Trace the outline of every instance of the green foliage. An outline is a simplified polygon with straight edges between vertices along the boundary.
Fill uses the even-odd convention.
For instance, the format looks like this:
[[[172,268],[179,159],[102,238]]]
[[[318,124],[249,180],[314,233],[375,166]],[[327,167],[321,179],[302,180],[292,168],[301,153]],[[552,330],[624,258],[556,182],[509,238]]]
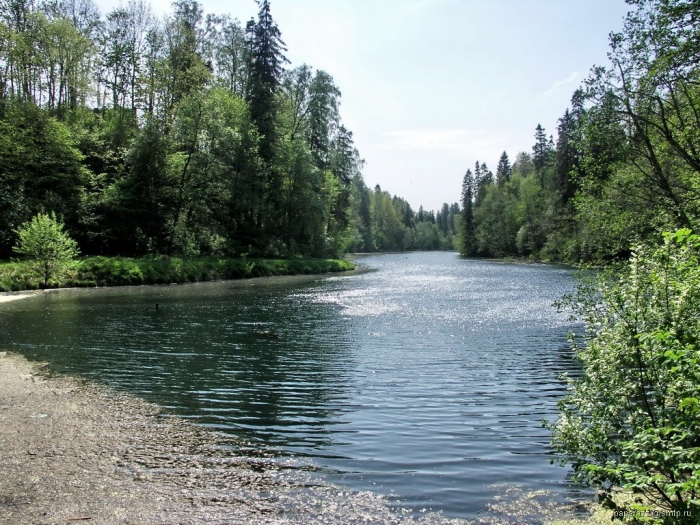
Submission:
[[[15,238],[14,229],[40,211],[57,212],[85,254],[136,256],[162,254],[188,257],[213,256],[312,257],[340,256],[351,248],[366,251],[453,248],[456,209],[447,208],[417,220],[408,203],[387,193],[376,196],[364,186],[361,175],[363,161],[339,115],[341,93],[330,74],[305,65],[285,72],[285,48],[268,0],[258,0],[259,14],[244,27],[231,16],[206,15],[197,0],[178,0],[161,24],[144,2],[133,2],[112,9],[103,19],[92,6],[77,14],[61,2],[18,2],[0,6],[0,61],[4,66],[0,81],[0,210],[0,257],[9,257]],[[118,281],[139,280],[133,276],[113,277]]]
[[[39,213],[29,222],[21,226],[16,232],[18,240],[13,249],[15,253],[29,259],[41,275],[41,286],[46,289],[50,280],[60,274],[70,260],[76,257],[79,252],[76,242],[68,236],[64,230],[64,225],[57,220],[54,212],[50,215]]]
[[[408,202],[381,189],[378,185],[372,190],[367,188],[360,175],[352,180],[350,191],[351,213],[349,224],[351,232],[352,250],[358,252],[379,252],[414,250],[455,250],[457,243],[457,233],[459,229],[460,205],[455,203],[449,206],[446,202],[438,212],[425,212],[421,206],[418,213],[414,212]]]
[[[560,260],[571,251],[567,241],[570,231],[566,231],[562,239],[561,224],[569,210],[561,213],[562,195],[553,185],[548,183],[552,178],[554,152],[544,135],[544,129],[538,125],[537,135],[541,143],[535,148],[540,156],[540,164],[537,168],[529,154],[520,153],[512,167],[504,151],[499,162],[498,175],[496,181],[484,163],[476,162],[474,174],[468,169],[463,182],[461,228],[458,239],[461,255],[466,256],[478,256],[497,257],[522,256]]]
[[[472,172],[468,169],[464,177],[462,187],[462,210],[459,233],[459,251],[462,256],[474,256],[477,252],[477,245],[475,233],[474,212],[475,183]]]
[[[513,191],[517,188],[509,182],[503,182],[504,185],[492,184],[487,188],[485,196],[481,204],[476,210],[474,220],[478,225],[475,235],[476,244],[478,253],[489,256],[502,257],[516,252],[515,242],[519,227],[517,216],[517,204],[516,197]]]
[[[571,104],[558,123],[556,145],[539,124],[536,129],[532,156],[521,153],[514,164],[512,177],[522,176],[519,192],[513,193],[516,199],[503,206],[504,194],[490,192],[491,183],[484,165],[476,162],[472,221],[464,221],[460,245],[463,253],[471,255],[518,255],[550,260],[604,263],[629,257],[629,245],[642,241],[653,242],[660,231],[681,228],[697,229],[700,218],[700,134],[700,69],[697,64],[699,34],[697,3],[684,0],[629,0],[630,9],[621,32],[610,34],[609,66],[595,66],[581,88],[573,94]],[[507,185],[508,156],[502,156],[497,173],[498,186]],[[514,218],[517,229],[504,229],[499,223],[511,224]],[[508,220],[493,216],[506,213]]]
[[[617,273],[604,274],[597,283],[580,286],[578,294],[567,301],[587,325],[583,341],[574,341],[577,355],[583,366],[581,378],[569,380],[569,393],[560,404],[561,416],[552,427],[554,445],[573,466],[579,478],[604,489],[607,503],[628,516],[653,516],[656,511],[661,518],[647,521],[669,524],[696,524],[700,513],[700,238],[686,229],[664,235],[664,244],[658,247],[639,245],[634,251],[628,263]],[[616,502],[610,489],[617,486],[631,490],[636,496],[632,502]],[[645,520],[628,519],[636,524]]]
[[[0,255],[8,255],[14,239],[13,230],[39,212],[44,210],[53,211],[66,218],[73,225],[81,197],[81,187],[85,179],[85,172],[81,165],[82,156],[75,146],[68,127],[31,103],[11,105],[0,124],[0,203],[4,212],[0,215]]]
[[[283,275],[316,274],[354,270],[354,264],[346,260],[297,258],[291,259],[252,259],[215,257],[183,258],[163,256],[148,256],[140,259],[98,256],[86,258],[66,264],[65,271],[52,277],[51,284],[57,287],[82,287],[180,283]],[[32,264],[25,262],[0,263],[0,291],[15,291],[41,288],[41,272]]]

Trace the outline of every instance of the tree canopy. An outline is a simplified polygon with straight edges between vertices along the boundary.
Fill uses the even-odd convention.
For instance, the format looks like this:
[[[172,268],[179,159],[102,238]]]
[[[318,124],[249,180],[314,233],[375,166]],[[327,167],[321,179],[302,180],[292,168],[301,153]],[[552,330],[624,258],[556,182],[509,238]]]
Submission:
[[[361,176],[363,161],[354,144],[353,134],[340,118],[341,91],[329,73],[305,64],[289,70],[284,43],[269,0],[258,0],[258,16],[243,25],[233,16],[206,13],[196,0],[177,0],[168,15],[158,19],[144,0],[131,0],[101,16],[92,0],[61,2],[9,0],[0,3],[0,206],[0,257],[8,257],[17,238],[17,228],[39,213],[56,213],[85,254],[132,255],[159,253],[178,255],[322,256],[339,255],[352,248],[361,251],[452,248],[458,209],[453,206],[419,219],[405,200],[366,188]]]
[[[628,0],[631,8],[621,32],[610,34],[609,65],[594,67],[582,87],[573,94],[570,106],[559,120],[556,141],[540,124],[536,126],[531,154],[519,153],[509,171],[506,153],[499,162],[495,184],[491,183],[478,162],[474,173],[476,188],[472,196],[474,236],[482,241],[467,242],[463,232],[461,244],[463,255],[512,255],[573,262],[607,262],[628,257],[631,246],[640,241],[655,241],[662,231],[683,228],[697,229],[699,221],[700,161],[697,131],[700,127],[700,92],[697,87],[700,73],[697,63],[700,12],[697,3],[686,0]]]

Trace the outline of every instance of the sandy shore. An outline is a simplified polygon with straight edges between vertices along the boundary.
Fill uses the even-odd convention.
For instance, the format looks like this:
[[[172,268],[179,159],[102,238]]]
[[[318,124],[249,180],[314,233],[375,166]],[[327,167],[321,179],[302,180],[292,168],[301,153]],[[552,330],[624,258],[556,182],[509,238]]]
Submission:
[[[109,525],[124,524],[353,524],[465,523],[430,513],[415,521],[406,510],[392,510],[383,498],[368,492],[358,493],[321,483],[299,469],[287,468],[289,460],[276,459],[231,437],[201,429],[174,417],[163,417],[159,408],[140,399],[74,378],[46,376],[41,366],[14,354],[0,353],[0,523],[30,525],[85,522]]]
[[[8,302],[17,300],[31,297],[35,295],[43,293],[43,291],[23,291],[21,292],[0,292],[0,303]]]

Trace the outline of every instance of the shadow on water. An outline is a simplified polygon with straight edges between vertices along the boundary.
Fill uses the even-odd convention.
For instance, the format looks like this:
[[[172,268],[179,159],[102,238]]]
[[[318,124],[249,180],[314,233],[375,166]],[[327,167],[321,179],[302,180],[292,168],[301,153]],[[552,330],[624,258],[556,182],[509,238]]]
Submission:
[[[138,394],[198,423],[220,430],[233,431],[241,437],[273,446],[287,447],[302,443],[309,446],[328,444],[335,413],[339,411],[343,394],[344,368],[336,365],[339,360],[348,365],[348,349],[352,344],[342,322],[327,317],[328,309],[317,309],[312,313],[287,298],[286,287],[243,291],[219,283],[210,285],[125,289],[121,292],[81,291],[48,294],[29,301],[18,302],[4,310],[0,322],[0,347],[21,352],[29,358],[49,361],[56,371],[80,374]],[[324,333],[323,325],[331,324],[332,337]]]
[[[550,305],[573,287],[569,268],[458,259],[453,253],[438,252],[359,257],[357,261],[378,270],[357,275],[278,282],[269,286],[241,286],[229,283],[58,292],[3,305],[0,311],[0,348],[21,352],[29,358],[49,361],[57,371],[80,374],[138,394],[202,425],[221,430],[299,460],[301,467],[317,469],[326,479],[359,490],[375,490],[415,509],[442,510],[446,516],[471,517],[483,510],[493,497],[492,486],[518,485],[527,490],[548,490],[560,497],[576,495],[581,489],[567,481],[567,471],[548,462],[552,455],[548,434],[540,421],[556,417],[556,404],[565,390],[560,374],[577,370],[565,340],[573,325]]]

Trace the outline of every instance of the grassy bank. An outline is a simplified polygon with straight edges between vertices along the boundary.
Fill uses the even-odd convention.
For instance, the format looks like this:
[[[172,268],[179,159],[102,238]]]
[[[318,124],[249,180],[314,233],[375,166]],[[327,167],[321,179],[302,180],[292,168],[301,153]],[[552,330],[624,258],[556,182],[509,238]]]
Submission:
[[[49,281],[49,288],[111,286],[178,283],[249,278],[267,276],[307,274],[347,271],[355,268],[354,264],[346,260],[323,259],[235,259],[215,257],[190,258],[186,259],[166,256],[160,256],[141,258],[103,257],[88,257],[72,262],[61,274],[54,277]],[[41,273],[29,262],[0,262],[0,292],[40,289]]]

